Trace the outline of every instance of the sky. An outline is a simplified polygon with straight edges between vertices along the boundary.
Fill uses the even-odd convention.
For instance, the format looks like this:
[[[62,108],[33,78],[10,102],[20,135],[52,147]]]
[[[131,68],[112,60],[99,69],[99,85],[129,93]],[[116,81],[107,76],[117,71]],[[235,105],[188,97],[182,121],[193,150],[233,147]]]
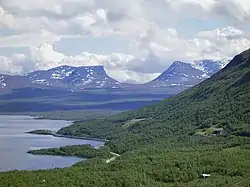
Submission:
[[[0,74],[23,74],[36,70],[44,70],[62,65],[82,66],[91,65],[103,65],[108,74],[119,81],[125,81],[146,82],[153,79],[169,67],[174,61],[179,60],[190,62],[194,60],[209,59],[217,60],[232,57],[250,47],[250,0],[125,0],[41,0],[37,1],[31,0],[0,0]]]

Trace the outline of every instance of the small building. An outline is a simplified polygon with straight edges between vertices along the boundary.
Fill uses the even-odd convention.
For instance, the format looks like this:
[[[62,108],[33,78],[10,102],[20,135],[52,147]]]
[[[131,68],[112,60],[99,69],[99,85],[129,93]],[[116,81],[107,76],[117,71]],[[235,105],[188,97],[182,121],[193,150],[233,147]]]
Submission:
[[[217,135],[222,134],[224,129],[222,128],[220,129],[214,129],[212,132],[213,135]]]
[[[211,176],[211,174],[201,174],[201,178],[205,179]]]

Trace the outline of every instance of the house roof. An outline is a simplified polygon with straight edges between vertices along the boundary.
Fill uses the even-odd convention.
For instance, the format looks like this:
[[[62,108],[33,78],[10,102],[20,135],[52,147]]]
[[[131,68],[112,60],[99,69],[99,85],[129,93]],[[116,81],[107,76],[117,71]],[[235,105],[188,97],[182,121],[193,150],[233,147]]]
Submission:
[[[210,174],[202,174],[203,177],[210,177],[212,175]]]

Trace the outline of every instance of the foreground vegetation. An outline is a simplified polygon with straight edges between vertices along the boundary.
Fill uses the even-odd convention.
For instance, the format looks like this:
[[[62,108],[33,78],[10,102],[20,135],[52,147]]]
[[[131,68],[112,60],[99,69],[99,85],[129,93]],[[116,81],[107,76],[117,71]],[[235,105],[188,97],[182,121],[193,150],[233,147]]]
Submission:
[[[128,187],[138,186],[200,187],[209,186],[220,187],[235,186],[246,187],[250,186],[250,62],[250,49],[238,56],[222,71],[200,84],[174,97],[168,99],[159,104],[101,119],[80,122],[76,122],[71,126],[62,129],[57,133],[80,136],[84,134],[110,140],[104,145],[112,151],[121,154],[115,161],[108,164],[99,158],[92,158],[85,162],[79,163],[70,168],[45,171],[27,172],[29,171],[0,173],[0,181],[5,186],[17,187],[50,186],[86,187],[91,186],[120,186]],[[211,129],[223,129],[223,134],[211,135]],[[199,176],[204,173],[211,174],[210,178],[204,179]],[[197,132],[207,132],[208,137]]]
[[[113,162],[107,164],[101,159],[91,159],[86,162],[79,163],[70,168],[44,171],[15,171],[0,174],[0,179],[2,186],[21,187],[48,186],[67,186],[72,187],[79,186],[106,186],[108,187],[117,186],[177,186],[204,187],[205,185],[214,186],[231,186],[245,180],[248,176],[250,172],[250,157],[249,142],[247,138],[231,137],[214,137],[214,138],[201,141],[191,141],[184,143],[172,143],[164,145],[162,144],[155,147],[149,146],[136,150],[127,152]],[[203,173],[210,173],[211,177],[207,179],[201,179],[200,176]],[[248,186],[250,181],[245,181],[239,186]]]

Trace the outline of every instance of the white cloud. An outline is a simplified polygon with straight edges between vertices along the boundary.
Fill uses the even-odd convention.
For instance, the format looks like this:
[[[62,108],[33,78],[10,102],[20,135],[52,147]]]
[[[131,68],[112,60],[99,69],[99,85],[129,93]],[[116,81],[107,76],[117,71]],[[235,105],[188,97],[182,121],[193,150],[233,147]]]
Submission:
[[[248,0],[161,0],[129,0],[125,1],[117,0],[118,1],[110,0],[76,0],[72,1],[66,0],[47,0],[36,2],[32,0],[24,0],[20,1],[16,0],[9,0],[0,2],[0,16],[1,24],[13,29],[24,32],[38,32],[43,29],[56,34],[85,34],[92,33],[100,35],[114,33],[114,32],[122,34],[135,34],[139,31],[150,27],[152,22],[159,24],[164,24],[168,22],[179,20],[184,17],[202,17],[207,18],[219,16],[229,20],[235,19],[235,21],[240,22],[249,21],[250,15],[250,6]]]
[[[143,82],[157,75],[165,69],[175,60],[185,60],[187,61],[208,58],[219,59],[234,55],[250,47],[250,25],[250,5],[249,0],[130,0],[45,0],[41,1],[27,0],[0,0],[0,28],[15,30],[15,35],[0,37],[0,47],[29,47],[30,51],[30,57],[26,56],[20,59],[13,57],[1,57],[1,70],[6,72],[17,72],[21,73],[36,69],[46,69],[63,64],[74,65],[89,65],[100,64],[105,66],[109,73],[119,80],[124,80],[131,79]],[[62,38],[69,37],[78,37],[81,36],[90,37],[101,36],[115,36],[127,38],[130,42],[130,55],[118,53],[102,55],[84,52],[75,56],[68,56],[58,52],[53,48],[53,44]],[[192,33],[192,38],[185,35],[186,30],[181,30],[175,27],[177,22],[184,20],[188,18],[194,18],[204,20],[219,20],[225,23],[225,26],[208,31],[203,30],[202,26],[197,26],[201,31],[198,33]],[[230,22],[234,25],[245,26],[245,31],[242,27],[236,28],[226,24]]]
[[[190,15],[194,17],[200,16],[205,18],[206,17],[216,17],[220,16],[224,18],[225,19],[233,19],[236,21],[243,22],[249,20],[250,16],[250,5],[248,0],[195,0],[167,0],[172,9],[184,16],[189,15],[190,17]]]
[[[214,13],[213,12],[223,16],[226,17],[230,16],[231,17],[238,21],[249,21],[250,19],[250,4],[248,0],[218,0],[220,1],[215,1],[214,4],[211,9],[213,10],[210,12]]]
[[[49,44],[44,44],[39,46],[35,48],[31,48],[31,61],[39,65],[36,69],[47,69],[67,64],[70,64],[74,66],[104,65],[104,66],[108,74],[120,81],[124,81],[131,80],[142,82],[146,82],[150,80],[154,77],[158,75],[158,73],[143,73],[138,70],[138,60],[143,66],[146,60],[135,59],[132,55],[127,55],[119,53],[114,53],[107,55],[99,55],[91,53],[85,52],[79,55],[73,56],[66,56],[61,53],[55,51],[53,47]]]
[[[16,53],[9,57],[0,56],[0,65],[1,63],[0,73],[17,74],[21,73],[22,72],[29,71],[30,69],[34,69],[35,64],[30,62],[28,58],[23,54],[18,54]]]
[[[244,32],[241,30],[237,29],[233,27],[229,27],[225,28],[219,29],[221,28],[219,28],[212,31],[205,31],[198,33],[198,36],[202,38],[206,38],[210,39],[217,38],[217,37],[226,39],[231,40],[236,39],[240,39],[244,37]]]
[[[197,36],[191,39],[183,39],[174,29],[162,30],[151,30],[142,34],[139,39],[135,40],[133,48],[139,51],[135,50],[133,55],[118,53],[113,53],[105,55],[101,55],[85,52],[75,56],[70,56],[57,52],[52,45],[48,43],[44,43],[40,45],[30,47],[30,58],[23,55],[15,55],[10,58],[2,57],[1,63],[5,64],[1,67],[5,72],[20,73],[25,73],[29,71],[41,69],[47,69],[66,64],[76,66],[99,65],[103,65],[109,74],[120,81],[124,81],[131,80],[141,82],[146,82],[154,78],[166,69],[173,61],[178,60],[191,61],[201,59],[221,59],[234,56],[236,54],[250,47],[250,39],[244,36],[244,32],[238,29],[231,27],[226,27],[228,28],[217,29],[210,31],[203,31],[197,34]]]
[[[199,33],[194,37],[189,39],[184,38],[176,31],[172,29],[164,30],[158,30],[154,29],[142,36],[140,39],[136,40],[135,48],[139,49],[145,53],[152,53],[161,58],[168,59],[168,63],[169,63],[175,60],[194,60],[206,58],[207,59],[219,59],[224,58],[235,55],[250,47],[250,38],[246,36],[242,30],[237,29],[233,27],[227,27],[225,28],[217,29],[209,31],[203,31]],[[166,60],[162,62],[166,64]]]
[[[148,81],[149,75],[140,73],[137,76],[137,72],[132,71],[127,68],[127,64],[135,58],[131,55],[127,55],[115,53],[108,55],[99,55],[91,53],[85,52],[79,55],[73,56],[67,56],[54,50],[53,46],[47,43],[45,43],[35,47],[30,47],[30,57],[28,57],[23,54],[13,54],[13,56],[9,57],[0,56],[1,69],[0,73],[4,73],[23,74],[29,72],[33,70],[44,70],[63,65],[68,64],[75,66],[101,65],[105,66],[107,72],[117,79],[121,81],[125,81],[131,79],[143,81]]]

